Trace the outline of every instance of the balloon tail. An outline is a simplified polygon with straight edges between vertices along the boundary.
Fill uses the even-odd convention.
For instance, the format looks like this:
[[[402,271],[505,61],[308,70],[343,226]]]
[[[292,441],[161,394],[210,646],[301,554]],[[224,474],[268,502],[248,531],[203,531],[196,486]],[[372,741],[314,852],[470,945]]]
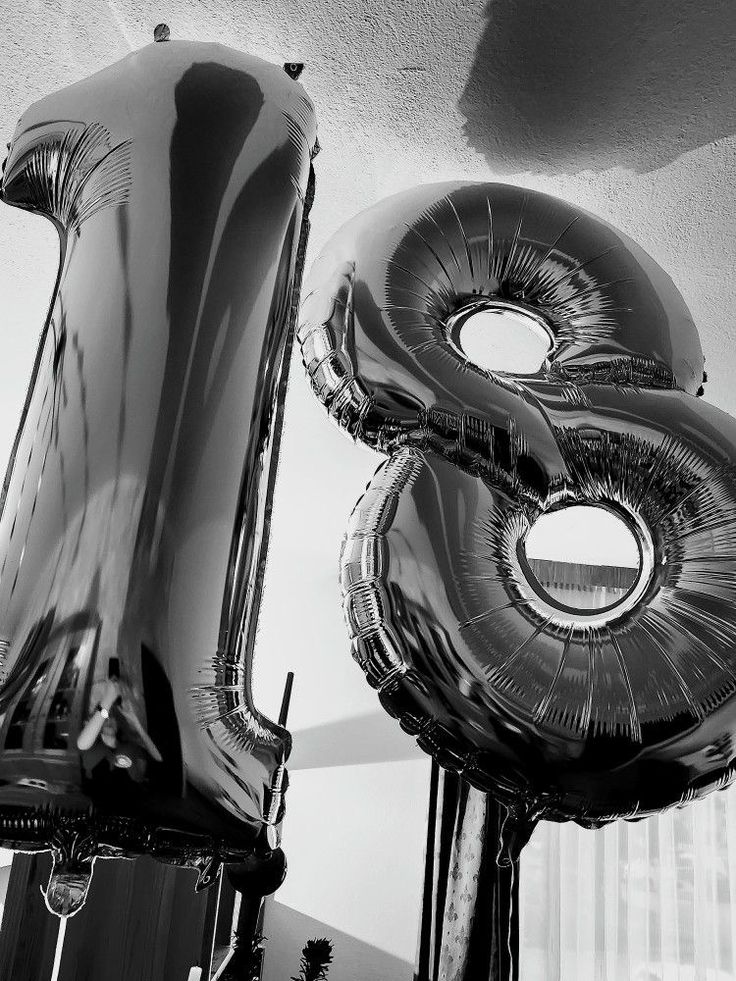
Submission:
[[[518,977],[517,972],[517,966],[515,963],[515,952],[519,945],[515,943],[514,932],[515,902],[514,904],[516,881],[518,869],[518,859],[511,863],[511,877],[509,897],[508,925],[507,938],[507,947],[509,959],[509,978],[513,981]]]
[[[508,981],[518,981],[518,954],[519,950],[518,933],[518,878],[521,853],[531,836],[539,818],[539,812],[533,812],[531,808],[517,807],[507,807],[499,831],[498,849],[496,860],[499,869],[509,869],[508,900],[508,923],[506,937],[506,950],[508,957]]]
[[[508,807],[500,828],[499,837],[499,846],[496,860],[499,867],[512,867],[518,862],[522,850],[529,840],[538,820],[530,811],[520,808]]]

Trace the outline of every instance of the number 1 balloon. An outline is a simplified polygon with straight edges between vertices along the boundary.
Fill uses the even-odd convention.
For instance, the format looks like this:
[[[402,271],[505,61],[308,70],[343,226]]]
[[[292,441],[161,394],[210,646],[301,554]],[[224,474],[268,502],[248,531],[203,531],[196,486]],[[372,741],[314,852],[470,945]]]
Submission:
[[[355,656],[385,708],[441,763],[497,797],[509,810],[505,859],[513,858],[539,817],[597,826],[616,818],[636,818],[688,801],[732,781],[736,723],[736,422],[700,399],[704,356],[686,304],[669,278],[633,241],[583,210],[534,191],[494,184],[454,183],[424,186],[389,198],[349,222],[328,243],[309,275],[299,337],[312,386],[335,420],[356,438],[389,454],[352,514],[342,554],[344,602]],[[609,509],[628,526],[639,548],[639,570],[626,594],[602,609],[578,610],[555,598],[536,577],[524,544],[538,516],[579,503]],[[542,366],[528,374],[484,370],[463,353],[462,326],[478,311],[513,312],[546,336],[549,350]]]
[[[54,866],[46,900],[53,911],[68,916],[83,904],[95,858],[146,853],[200,870],[200,886],[212,881],[219,861],[269,862],[277,846],[289,733],[257,711],[251,698],[250,675],[268,535],[291,334],[313,190],[310,160],[316,148],[314,112],[300,85],[280,68],[216,44],[172,42],[151,44],[101,73],[41,100],[22,116],[11,144],[0,189],[5,203],[45,216],[58,228],[61,247],[59,272],[3,490],[0,530],[0,635],[6,656],[0,702],[0,843],[15,850],[53,850]]]

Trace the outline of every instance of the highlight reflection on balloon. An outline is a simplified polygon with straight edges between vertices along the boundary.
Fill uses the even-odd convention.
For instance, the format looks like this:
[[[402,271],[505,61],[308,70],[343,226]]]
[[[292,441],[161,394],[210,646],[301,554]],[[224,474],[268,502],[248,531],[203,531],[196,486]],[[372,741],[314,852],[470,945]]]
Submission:
[[[95,858],[145,853],[200,869],[200,886],[214,881],[219,862],[272,853],[282,815],[289,733],[257,711],[250,694],[250,678],[294,315],[313,192],[311,157],[317,145],[313,108],[301,87],[280,68],[219,45],[173,41],[149,46],[99,74],[43,99],[24,113],[13,138],[2,181],[2,200],[51,219],[60,233],[59,273],[3,491],[0,530],[0,632],[5,650],[5,679],[0,695],[0,843],[22,850],[51,849],[57,863],[46,899],[57,913],[73,912],[82,903]]]
[[[299,337],[312,386],[334,419],[358,439],[391,454],[355,508],[342,552],[342,580],[353,651],[385,708],[441,763],[497,797],[510,808],[508,835],[520,848],[531,821],[544,817],[596,826],[618,817],[634,818],[689,800],[732,781],[736,716],[736,421],[702,401],[703,358],[696,329],[681,296],[665,273],[629,238],[578,208],[539,193],[503,185],[455,183],[423,186],[390,198],[347,223],[324,248],[308,279]],[[636,540],[641,566],[628,591],[604,608],[581,611],[556,599],[537,578],[525,550],[525,539],[539,515],[580,503],[606,508],[624,521]],[[462,349],[462,326],[474,313],[509,310],[535,321],[547,335],[550,349],[539,369],[526,375],[489,371],[472,362]]]

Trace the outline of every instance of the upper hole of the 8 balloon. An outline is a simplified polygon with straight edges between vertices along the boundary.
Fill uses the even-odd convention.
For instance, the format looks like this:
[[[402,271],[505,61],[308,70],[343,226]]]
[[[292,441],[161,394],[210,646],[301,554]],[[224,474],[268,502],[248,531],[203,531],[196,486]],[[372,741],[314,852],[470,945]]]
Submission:
[[[583,381],[624,381],[664,388],[682,387],[695,393],[701,379],[696,362],[703,362],[699,341],[687,307],[672,282],[636,244],[604,222],[570,204],[523,188],[489,184],[458,186],[423,209],[407,210],[395,224],[385,272],[385,306],[396,332],[411,351],[420,355],[434,344],[482,370],[520,375],[551,371],[554,376]],[[478,361],[478,336],[471,352],[459,336],[459,323],[468,335],[472,316],[481,313],[489,332],[490,361]]]

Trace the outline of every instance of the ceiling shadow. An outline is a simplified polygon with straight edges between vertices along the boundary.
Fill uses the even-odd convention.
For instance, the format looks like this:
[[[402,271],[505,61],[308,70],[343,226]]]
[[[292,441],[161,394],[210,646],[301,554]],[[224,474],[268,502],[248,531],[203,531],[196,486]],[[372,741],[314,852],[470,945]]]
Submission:
[[[539,172],[553,174],[624,167],[641,173],[661,168],[684,153],[736,132],[736,4],[731,0],[616,0],[603,4],[582,0],[490,0],[485,11],[486,23],[459,106],[466,119],[464,129],[470,144],[484,155],[495,173]]]
[[[412,737],[403,732],[396,721],[384,711],[356,716],[293,732],[293,748],[288,764],[290,771],[337,766],[404,761],[416,759],[428,759]]]

